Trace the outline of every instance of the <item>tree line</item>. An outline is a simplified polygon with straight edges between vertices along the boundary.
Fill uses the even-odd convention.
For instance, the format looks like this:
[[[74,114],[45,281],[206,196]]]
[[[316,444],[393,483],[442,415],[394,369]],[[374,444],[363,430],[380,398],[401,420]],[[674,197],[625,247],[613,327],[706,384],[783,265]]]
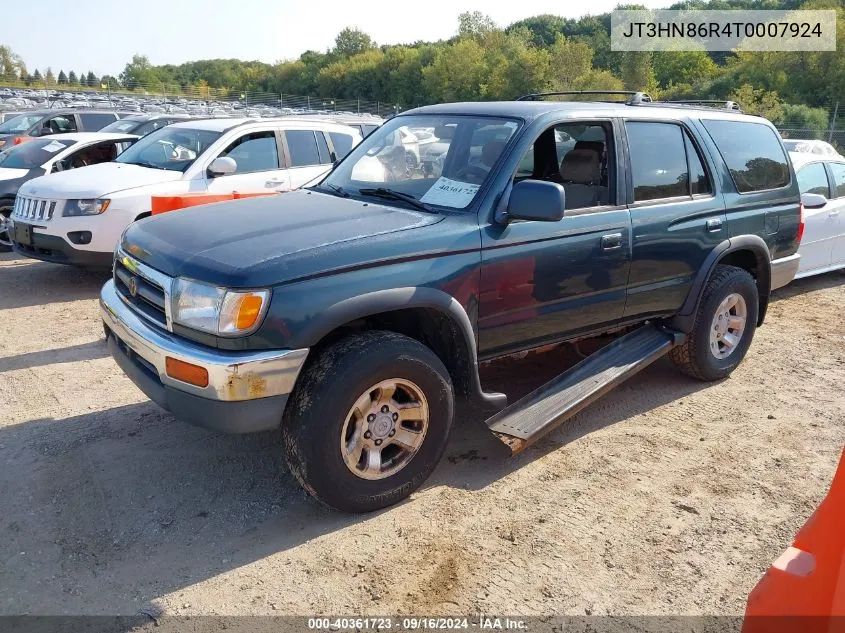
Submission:
[[[840,52],[773,52],[735,53],[692,51],[662,52],[615,52],[610,50],[610,13],[570,19],[548,14],[531,17],[502,28],[480,12],[461,14],[455,35],[448,40],[379,46],[367,33],[354,28],[343,29],[327,52],[305,51],[297,59],[271,64],[231,59],[202,60],[176,65],[153,65],[145,55],[134,55],[118,78],[60,72],[55,84],[94,86],[105,80],[113,87],[134,90],[179,86],[199,95],[246,91],[397,103],[403,109],[427,103],[469,100],[511,99],[521,94],[557,90],[603,89],[610,90],[643,90],[658,98],[732,99],[741,103],[746,110],[761,114],[784,126],[824,129],[828,119],[827,108],[845,93],[845,59]],[[668,7],[674,9],[837,9],[837,48],[845,47],[845,0],[687,0]],[[22,61],[0,46],[0,69],[5,77],[26,78],[36,85],[43,78],[28,74]],[[634,4],[618,8],[643,8]]]

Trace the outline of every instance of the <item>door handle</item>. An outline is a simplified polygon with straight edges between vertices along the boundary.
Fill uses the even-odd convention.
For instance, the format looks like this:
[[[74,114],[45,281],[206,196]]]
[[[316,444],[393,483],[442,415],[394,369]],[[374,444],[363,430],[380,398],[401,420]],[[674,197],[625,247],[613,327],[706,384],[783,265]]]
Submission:
[[[265,182],[265,185],[269,187],[274,187],[281,186],[286,184],[286,181],[282,180],[269,180]]]
[[[601,246],[602,250],[607,251],[614,250],[618,249],[622,247],[622,233],[611,234],[605,235],[601,237]]]
[[[719,218],[712,218],[707,220],[706,224],[706,228],[708,232],[717,232],[721,231],[722,227],[722,220]]]
[[[840,214],[840,210],[836,209],[838,210],[833,210],[828,213],[829,217],[835,217],[839,215]]]

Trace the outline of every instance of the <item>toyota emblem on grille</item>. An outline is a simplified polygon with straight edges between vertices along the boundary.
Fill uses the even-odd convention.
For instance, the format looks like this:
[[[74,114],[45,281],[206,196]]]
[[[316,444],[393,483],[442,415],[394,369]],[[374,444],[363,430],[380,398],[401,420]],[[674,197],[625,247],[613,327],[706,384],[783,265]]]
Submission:
[[[138,292],[137,279],[135,276],[129,278],[127,286],[130,293],[132,297],[136,297]]]

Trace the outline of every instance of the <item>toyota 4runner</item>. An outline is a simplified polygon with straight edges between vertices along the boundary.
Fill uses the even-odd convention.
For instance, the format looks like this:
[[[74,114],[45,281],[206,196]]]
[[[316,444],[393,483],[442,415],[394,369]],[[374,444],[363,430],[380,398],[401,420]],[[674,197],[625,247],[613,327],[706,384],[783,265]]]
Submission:
[[[515,453],[658,357],[667,353],[683,373],[708,382],[728,376],[742,360],[764,318],[771,290],[788,282],[797,271],[802,214],[796,178],[775,128],[765,119],[742,114],[733,103],[714,108],[655,102],[638,92],[622,103],[548,101],[543,94],[512,102],[443,104],[419,108],[394,117],[364,140],[317,185],[277,198],[243,200],[143,220],[128,226],[116,251],[113,278],[102,288],[101,303],[108,344],[117,363],[150,398],[186,422],[233,434],[280,429],[287,462],[302,485],[320,501],[344,511],[369,511],[395,503],[420,486],[442,457],[453,421],[455,397],[466,397],[497,411],[486,423]],[[485,392],[479,377],[479,362],[547,345],[610,333],[620,334],[613,342],[510,407],[505,394]],[[403,131],[436,138],[439,159],[414,167],[407,162],[395,135]]]

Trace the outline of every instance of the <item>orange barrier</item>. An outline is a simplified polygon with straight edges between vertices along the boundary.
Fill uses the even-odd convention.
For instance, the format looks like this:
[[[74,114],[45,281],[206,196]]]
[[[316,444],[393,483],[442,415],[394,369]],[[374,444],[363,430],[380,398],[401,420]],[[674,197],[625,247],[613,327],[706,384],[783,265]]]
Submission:
[[[772,565],[750,594],[747,603],[743,633],[835,633],[845,633],[845,449],[827,497],[797,534],[793,543]]]
[[[174,195],[160,195],[151,197],[151,214],[155,215],[167,212],[211,203],[255,197],[260,197],[276,195],[281,192],[237,192],[218,194],[205,193],[205,192]]]

